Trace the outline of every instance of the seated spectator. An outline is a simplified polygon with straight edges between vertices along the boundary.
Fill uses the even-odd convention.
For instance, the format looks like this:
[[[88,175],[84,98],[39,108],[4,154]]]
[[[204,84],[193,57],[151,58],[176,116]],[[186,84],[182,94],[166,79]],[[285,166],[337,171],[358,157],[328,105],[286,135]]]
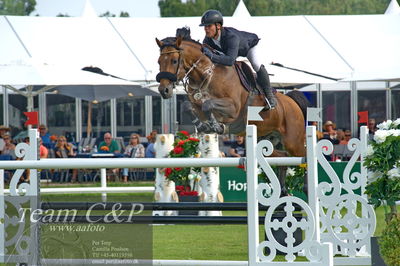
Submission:
[[[337,137],[336,137],[339,142],[339,145],[341,141],[345,139],[345,133],[342,129],[338,129],[337,132]]]
[[[48,132],[47,127],[43,124],[42,123],[39,127],[39,135],[43,142],[44,143],[42,144],[48,148],[52,147],[51,146],[51,142],[50,135]]]
[[[65,158],[74,157],[76,156],[74,152],[72,144],[67,143],[65,136],[59,136],[56,143],[55,148],[55,157],[58,158]]]
[[[370,118],[368,121],[368,125],[366,126],[368,126],[369,134],[369,140],[373,140],[374,135],[377,129],[376,120],[374,118]]]
[[[154,144],[156,140],[157,132],[158,131],[154,130],[149,134],[151,135],[147,136],[148,142],[148,146],[146,147],[145,156],[147,158],[155,158],[155,153]]]
[[[2,136],[3,142],[4,140],[4,145],[2,150],[1,151],[1,155],[9,155],[14,161],[16,158],[15,151],[15,147],[16,147],[12,142],[11,136],[9,134],[5,134]]]
[[[73,145],[69,143],[68,144],[65,136],[59,136],[56,143],[54,151],[55,153],[55,157],[58,158],[72,158],[76,156],[76,155],[73,149]],[[72,182],[75,182],[77,179],[78,170],[77,169],[73,169],[72,172]]]
[[[323,127],[323,139],[327,139],[331,141],[333,145],[334,144],[339,144],[340,141],[337,138],[337,131],[335,130],[336,126],[333,122],[328,120],[329,121],[326,121]]]
[[[245,157],[246,155],[245,144],[244,140],[244,136],[241,136],[237,135],[236,137],[236,141],[232,144],[230,149],[229,152],[229,156],[234,157]]]
[[[144,158],[145,156],[145,151],[144,146],[140,143],[140,139],[138,134],[131,134],[129,143],[126,147],[124,154],[125,155],[130,158]],[[126,183],[128,179],[129,169],[124,167],[123,172],[123,176],[125,184]],[[133,169],[133,171],[141,171],[143,169]]]
[[[114,140],[112,138],[111,134],[108,132],[104,134],[104,141],[102,141],[99,145],[99,151],[103,151],[105,150],[111,153],[120,153],[120,149],[117,142]],[[107,148],[102,148],[102,147],[106,147]]]
[[[344,134],[345,138],[342,140],[341,140],[339,144],[343,145],[347,145],[349,141],[351,138],[351,131],[349,130],[345,130]]]
[[[43,143],[42,139],[39,139],[40,144],[39,149],[40,158],[48,158],[49,151],[48,150],[43,144]]]
[[[3,135],[8,134],[6,133],[10,131],[10,128],[3,125],[1,125],[0,128],[0,151],[3,150],[5,143],[3,139]]]

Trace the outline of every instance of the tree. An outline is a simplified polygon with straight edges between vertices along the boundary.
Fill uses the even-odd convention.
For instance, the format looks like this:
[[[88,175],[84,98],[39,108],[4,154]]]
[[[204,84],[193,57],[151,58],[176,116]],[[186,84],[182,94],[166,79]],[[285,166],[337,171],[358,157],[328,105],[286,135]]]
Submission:
[[[36,4],[36,0],[0,0],[0,15],[11,15],[26,16],[33,12],[35,9]]]
[[[104,13],[99,15],[99,17],[116,17],[116,15],[108,11]],[[121,11],[119,17],[130,17],[129,13],[127,12]]]
[[[294,15],[332,15],[340,14],[344,15],[357,14],[383,14],[391,0],[307,0],[306,0],[243,0],[246,6],[252,16],[271,16]],[[162,17],[200,16],[208,9],[217,9],[225,16],[231,16],[236,8],[239,0],[187,0],[185,3],[180,0],[159,0],[160,13]]]

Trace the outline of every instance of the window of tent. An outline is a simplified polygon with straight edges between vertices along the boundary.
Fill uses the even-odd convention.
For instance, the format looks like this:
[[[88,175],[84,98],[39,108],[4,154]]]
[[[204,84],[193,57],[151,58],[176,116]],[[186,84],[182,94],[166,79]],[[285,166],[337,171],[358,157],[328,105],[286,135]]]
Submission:
[[[52,94],[46,93],[46,113],[48,132],[52,135],[62,135],[66,137],[68,142],[76,142],[76,107],[75,98],[58,94]]]
[[[134,97],[125,97],[117,99],[117,108],[116,112],[117,116],[117,135],[120,137],[124,137],[124,140],[128,140],[131,133],[136,133],[140,135],[140,136],[144,136],[145,132],[145,100],[144,96],[136,96]]]
[[[87,130],[89,109],[91,106],[91,122],[92,128],[91,133],[92,137],[99,139],[103,139],[103,135],[107,132],[111,132],[111,106],[110,101],[106,101],[97,103],[92,103],[90,106],[89,103],[90,102],[82,100],[82,137],[87,137]]]
[[[323,121],[329,121],[327,120],[333,121],[336,125],[336,129],[351,129],[350,104],[350,91],[322,91],[322,117]]]

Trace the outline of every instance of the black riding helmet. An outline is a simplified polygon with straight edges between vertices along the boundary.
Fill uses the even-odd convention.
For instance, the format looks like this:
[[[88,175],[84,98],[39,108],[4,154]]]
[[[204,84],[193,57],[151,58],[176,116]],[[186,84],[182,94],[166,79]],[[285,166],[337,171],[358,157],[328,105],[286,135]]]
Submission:
[[[202,14],[201,23],[199,26],[205,26],[217,23],[221,23],[219,24],[223,25],[223,18],[221,12],[220,12],[217,10],[208,10]]]

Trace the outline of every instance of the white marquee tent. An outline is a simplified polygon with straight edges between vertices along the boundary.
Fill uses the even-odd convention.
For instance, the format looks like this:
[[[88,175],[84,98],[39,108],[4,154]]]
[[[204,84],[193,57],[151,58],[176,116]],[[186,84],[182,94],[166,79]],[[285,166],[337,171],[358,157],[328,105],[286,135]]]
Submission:
[[[400,15],[317,16],[248,17],[248,16],[225,17],[225,25],[232,26],[257,33],[262,40],[264,48],[263,60],[272,76],[271,80],[278,84],[309,83],[323,83],[331,81],[302,73],[270,66],[271,61],[290,67],[338,79],[355,80],[400,80],[400,19]],[[146,82],[154,82],[158,69],[157,61],[159,53],[154,37],[162,38],[174,35],[176,28],[186,26],[191,28],[193,38],[201,41],[204,35],[203,29],[198,26],[200,17],[172,18],[108,18],[86,17],[27,17],[1,16],[0,21],[0,65],[31,58],[50,64],[59,65],[73,69],[80,69],[86,66],[100,67],[103,71],[132,81]],[[16,79],[15,84],[21,83]]]

